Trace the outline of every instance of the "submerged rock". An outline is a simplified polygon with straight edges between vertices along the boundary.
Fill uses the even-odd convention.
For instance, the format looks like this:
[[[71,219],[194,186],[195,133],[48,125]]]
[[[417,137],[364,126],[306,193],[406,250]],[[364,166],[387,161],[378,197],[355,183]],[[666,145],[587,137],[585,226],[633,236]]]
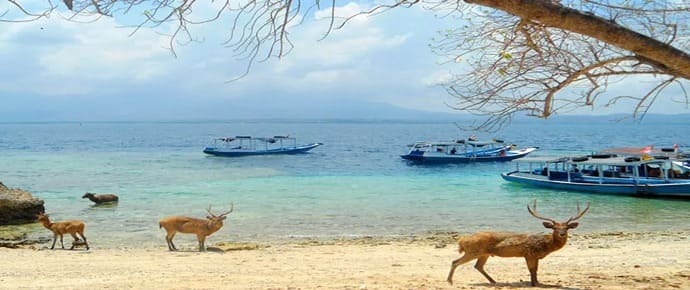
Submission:
[[[33,234],[37,227],[38,226],[24,225],[23,226],[17,225],[12,225],[10,226],[4,226],[0,227],[0,247],[11,248],[34,248],[34,245],[48,242],[52,241],[50,237],[38,237]]]
[[[45,211],[43,200],[33,197],[29,192],[19,189],[10,189],[0,182],[0,225],[8,225],[32,223],[36,221],[36,215]]]

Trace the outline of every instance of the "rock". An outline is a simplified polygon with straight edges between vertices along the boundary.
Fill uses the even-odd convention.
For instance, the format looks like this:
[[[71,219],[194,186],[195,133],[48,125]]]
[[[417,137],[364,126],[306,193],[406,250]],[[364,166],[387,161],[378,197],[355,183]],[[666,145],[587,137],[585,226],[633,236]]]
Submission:
[[[29,192],[19,189],[10,189],[0,182],[0,225],[6,225],[32,223],[36,221],[36,215],[45,211],[44,205],[44,201],[34,197]]]

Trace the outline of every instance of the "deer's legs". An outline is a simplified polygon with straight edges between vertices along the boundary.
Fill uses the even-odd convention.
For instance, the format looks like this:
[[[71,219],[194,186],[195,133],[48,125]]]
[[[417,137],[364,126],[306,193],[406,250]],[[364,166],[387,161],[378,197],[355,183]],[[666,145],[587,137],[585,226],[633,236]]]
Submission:
[[[70,233],[70,234],[73,238],[74,240],[71,247],[70,246],[70,250],[73,250],[76,244],[76,243],[80,241],[78,237],[77,238],[76,233]]]
[[[482,274],[491,282],[489,283],[496,283],[495,280],[486,273],[483,268],[489,257],[490,256],[482,256],[478,258],[476,264],[475,263],[475,268]]]
[[[57,234],[54,234],[54,237],[52,245],[50,249],[52,249],[50,250],[54,249],[58,236]]]
[[[175,251],[177,250],[175,246],[174,245],[172,240],[175,235],[175,232],[172,232],[168,231],[166,237],[166,242],[170,251]]]
[[[531,278],[531,284],[532,286],[536,286],[538,284],[537,277],[538,264],[539,260],[535,258],[527,258],[526,256],[526,260],[527,266],[529,270]]]
[[[205,236],[201,235],[197,235],[197,237],[199,245],[199,250],[200,252],[204,252],[205,250]]]
[[[452,285],[453,276],[456,269],[459,265],[466,263],[476,258],[476,256],[471,256],[466,253],[465,254],[465,255],[460,258],[453,261],[447,278],[447,282]]]
[[[84,232],[80,232],[79,234],[84,241],[84,243],[86,247],[87,250],[89,250],[89,246],[86,238],[83,233]]]
[[[60,240],[62,249],[64,249],[63,239],[63,235],[59,235]]]

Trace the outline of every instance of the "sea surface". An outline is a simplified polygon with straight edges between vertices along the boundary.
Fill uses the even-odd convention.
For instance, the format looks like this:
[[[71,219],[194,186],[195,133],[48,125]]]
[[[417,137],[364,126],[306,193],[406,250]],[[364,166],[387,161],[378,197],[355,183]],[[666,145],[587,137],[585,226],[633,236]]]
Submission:
[[[214,212],[226,211],[234,203],[234,212],[229,215],[223,228],[208,239],[209,243],[224,241],[274,242],[301,239],[331,239],[369,236],[396,237],[450,231],[465,233],[486,230],[526,232],[545,232],[540,221],[529,215],[525,206],[536,198],[540,214],[563,221],[576,213],[576,204],[591,203],[591,210],[581,221],[578,233],[607,232],[690,231],[690,202],[686,201],[611,196],[525,187],[503,181],[499,173],[515,169],[512,163],[463,164],[426,166],[408,163],[399,157],[413,141],[462,139],[474,133],[462,131],[452,122],[376,121],[277,121],[61,123],[0,123],[0,181],[12,188],[21,188],[44,200],[47,212],[53,220],[80,219],[86,221],[86,234],[94,248],[164,246],[164,231],[158,228],[158,219],[171,215],[205,216],[210,204]],[[576,155],[613,147],[656,145],[665,148],[677,144],[690,148],[690,127],[684,122],[633,122],[585,121],[517,121],[496,133],[475,133],[480,139],[498,137],[521,147],[540,146],[532,155]],[[297,137],[299,143],[324,142],[309,154],[231,158],[208,156],[201,151],[213,138],[238,135],[269,136],[286,134]],[[81,197],[85,192],[117,193],[121,200],[116,206],[96,207]],[[177,235],[177,245],[194,247],[197,241],[192,235]],[[34,225],[32,235],[51,237],[50,232]]]

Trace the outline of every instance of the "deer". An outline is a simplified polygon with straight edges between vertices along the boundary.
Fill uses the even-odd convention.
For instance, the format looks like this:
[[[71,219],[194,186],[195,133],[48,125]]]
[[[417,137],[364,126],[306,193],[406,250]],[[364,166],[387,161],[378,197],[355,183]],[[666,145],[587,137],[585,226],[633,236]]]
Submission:
[[[544,220],[543,227],[553,230],[551,234],[526,234],[499,232],[481,232],[465,237],[461,237],[458,241],[460,254],[465,254],[461,257],[453,261],[446,281],[452,285],[454,272],[459,265],[478,259],[474,267],[491,283],[497,283],[483,268],[490,256],[507,257],[524,257],[531,277],[531,286],[538,285],[537,273],[539,260],[565,246],[568,238],[568,230],[577,228],[579,224],[577,221],[585,215],[590,207],[590,202],[582,212],[578,202],[577,207],[577,214],[570,217],[567,221],[560,223],[552,219],[539,215],[536,209],[536,199],[533,206],[527,205],[528,212],[537,219]]]
[[[183,216],[171,216],[159,220],[159,228],[165,228],[166,232],[167,232],[166,239],[167,244],[170,251],[177,251],[177,249],[173,243],[173,238],[177,232],[192,234],[196,234],[199,246],[199,251],[203,253],[206,249],[204,244],[207,236],[209,236],[223,227],[223,220],[225,220],[227,215],[233,211],[234,205],[231,203],[231,209],[228,211],[218,215],[214,214],[211,210],[211,204],[207,210],[209,214],[206,219],[202,219]]]
[[[36,216],[39,221],[43,224],[43,226],[53,232],[54,236],[52,245],[50,249],[54,249],[58,236],[60,240],[62,249],[64,249],[63,239],[63,235],[67,233],[71,235],[75,239],[70,250],[73,250],[75,246],[80,240],[77,235],[78,233],[83,240],[87,250],[90,249],[86,238],[84,235],[84,230],[85,226],[83,222],[78,220],[65,221],[61,222],[55,222],[51,223],[48,215],[44,213],[41,213]]]
[[[87,198],[92,201],[98,205],[99,204],[114,202],[118,202],[119,198],[117,195],[113,194],[96,194],[88,192],[81,197],[83,198]]]

